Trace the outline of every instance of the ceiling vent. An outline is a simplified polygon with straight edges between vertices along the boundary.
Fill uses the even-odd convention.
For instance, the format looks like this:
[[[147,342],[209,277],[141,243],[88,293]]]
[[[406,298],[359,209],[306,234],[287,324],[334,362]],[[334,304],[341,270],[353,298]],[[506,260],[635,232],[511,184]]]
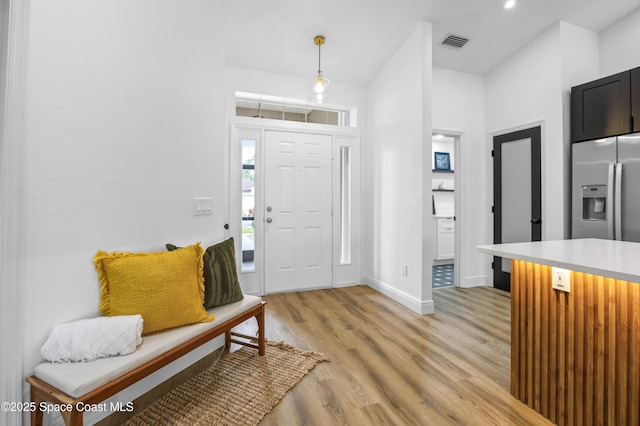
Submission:
[[[445,38],[441,43],[441,45],[448,47],[457,48],[461,48],[470,40],[464,37],[452,34],[448,34]]]

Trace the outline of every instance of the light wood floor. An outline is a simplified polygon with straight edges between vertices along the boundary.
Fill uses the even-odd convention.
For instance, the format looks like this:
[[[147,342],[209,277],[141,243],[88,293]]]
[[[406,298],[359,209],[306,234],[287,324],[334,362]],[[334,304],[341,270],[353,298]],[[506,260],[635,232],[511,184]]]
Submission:
[[[481,425],[547,425],[551,423],[509,395],[510,337],[510,294],[491,288],[458,289],[453,287],[433,290],[436,314],[422,316],[366,286],[353,287],[264,296],[267,302],[266,335],[269,340],[282,340],[298,347],[323,353],[331,360],[319,364],[285,396],[278,406],[262,420],[261,425]],[[252,321],[241,327],[244,333],[255,333],[256,327]]]

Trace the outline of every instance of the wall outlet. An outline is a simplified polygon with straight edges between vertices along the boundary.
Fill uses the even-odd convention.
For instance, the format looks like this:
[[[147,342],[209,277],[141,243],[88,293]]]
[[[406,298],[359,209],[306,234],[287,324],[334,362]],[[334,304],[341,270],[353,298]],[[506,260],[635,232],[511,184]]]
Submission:
[[[554,267],[552,267],[552,288],[561,291],[570,292],[570,270]]]
[[[401,275],[403,276],[407,276],[408,274],[408,268],[407,264],[403,263],[401,265]]]

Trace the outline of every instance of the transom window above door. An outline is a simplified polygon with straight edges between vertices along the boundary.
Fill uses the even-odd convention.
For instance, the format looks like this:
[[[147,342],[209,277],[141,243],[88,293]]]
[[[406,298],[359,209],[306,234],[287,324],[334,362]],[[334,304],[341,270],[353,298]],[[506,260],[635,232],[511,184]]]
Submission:
[[[297,102],[293,100],[279,99],[258,95],[236,92],[236,111],[235,113],[237,117],[248,117],[307,123],[323,124],[336,126],[351,127],[355,125],[353,121],[354,112],[352,111],[327,107],[320,109],[315,104],[311,105],[301,101]]]

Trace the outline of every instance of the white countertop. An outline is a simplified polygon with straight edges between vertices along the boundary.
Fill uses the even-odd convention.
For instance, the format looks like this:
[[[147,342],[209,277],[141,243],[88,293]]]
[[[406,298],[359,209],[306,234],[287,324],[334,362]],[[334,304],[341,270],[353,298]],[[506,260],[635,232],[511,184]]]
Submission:
[[[521,260],[613,278],[640,283],[640,243],[597,239],[574,239],[566,240],[547,241],[482,245],[477,247],[480,252],[502,257]]]

